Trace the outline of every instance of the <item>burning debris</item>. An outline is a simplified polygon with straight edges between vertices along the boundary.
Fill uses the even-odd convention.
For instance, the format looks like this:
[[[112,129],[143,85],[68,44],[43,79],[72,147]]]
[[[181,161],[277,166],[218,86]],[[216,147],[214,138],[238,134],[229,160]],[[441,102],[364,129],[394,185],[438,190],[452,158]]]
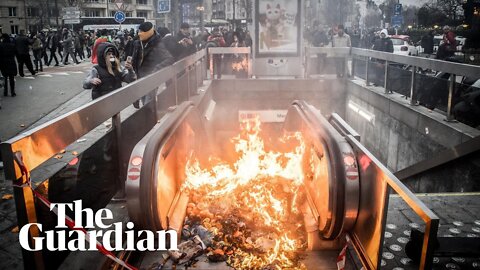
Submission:
[[[250,122],[243,122],[240,135],[233,139],[239,158],[234,164],[219,163],[208,170],[202,168],[198,161],[190,160],[186,169],[187,178],[181,189],[189,194],[189,202],[181,238],[191,245],[196,245],[197,249],[185,253],[191,254],[189,261],[202,253],[205,245],[205,252],[210,262],[224,262],[236,269],[304,269],[297,252],[306,249],[307,242],[301,207],[307,202],[303,188],[303,156],[305,148],[300,133],[283,138],[284,149],[291,150],[284,153],[265,150],[264,142],[260,136],[260,120]],[[178,254],[169,254],[179,263],[184,263],[188,256],[180,249]]]

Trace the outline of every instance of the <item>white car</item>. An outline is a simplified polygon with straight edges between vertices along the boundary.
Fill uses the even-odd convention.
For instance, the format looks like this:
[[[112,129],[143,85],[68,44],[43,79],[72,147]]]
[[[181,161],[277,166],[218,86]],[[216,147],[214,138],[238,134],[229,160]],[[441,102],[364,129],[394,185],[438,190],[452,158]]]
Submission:
[[[409,41],[409,36],[403,35],[392,35],[394,36],[390,36],[390,38],[393,44],[394,50],[393,54],[407,55],[414,56],[418,56],[419,53],[417,48]]]

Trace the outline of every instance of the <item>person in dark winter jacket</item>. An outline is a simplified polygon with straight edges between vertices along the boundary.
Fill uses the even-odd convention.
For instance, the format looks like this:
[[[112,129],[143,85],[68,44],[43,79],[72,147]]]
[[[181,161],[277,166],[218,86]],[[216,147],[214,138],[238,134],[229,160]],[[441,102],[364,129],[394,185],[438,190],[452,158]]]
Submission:
[[[180,29],[180,30],[177,34],[177,39],[176,40],[178,45],[176,47],[177,53],[174,54],[177,56],[177,60],[179,60],[196,52],[196,46],[190,34],[190,27],[188,23],[182,23]]]
[[[174,58],[165,47],[160,37],[155,30],[152,23],[148,22],[140,24],[138,33],[139,39],[134,42],[134,49],[132,57],[134,68],[139,78],[144,77],[172,64],[176,61]],[[149,100],[146,96],[142,97],[143,104],[147,104]],[[135,108],[139,108],[139,104],[138,101],[134,103]]]
[[[393,44],[391,40],[388,36],[388,32],[386,29],[382,29],[380,33],[380,38],[376,40],[373,46],[373,50],[374,50],[393,53],[394,49],[393,48]]]
[[[4,96],[8,96],[8,81],[10,84],[10,92],[12,97],[16,96],[15,89],[15,82],[14,78],[17,74],[17,66],[15,60],[16,49],[14,44],[8,34],[2,34],[2,40],[0,44],[0,69],[1,73],[4,78]]]
[[[373,46],[373,50],[374,50],[393,53],[394,49],[393,48],[393,44],[391,40],[388,36],[388,32],[386,29],[382,29],[380,33],[380,38],[378,38],[375,42]],[[385,68],[385,61],[381,60],[377,60],[375,67],[374,65],[375,75],[373,81],[373,83],[379,86],[384,86],[385,84],[384,72]]]
[[[161,41],[161,37],[156,32],[150,22],[144,22],[139,27],[139,40],[135,41],[133,56],[133,60],[134,68],[139,78],[144,77],[174,63],[174,59]]]
[[[97,51],[97,56],[98,64],[94,66],[84,81],[83,86],[84,89],[92,89],[92,100],[111,92],[121,87],[123,82],[129,83],[137,79],[137,77],[130,62],[125,62],[125,68],[120,65],[119,53],[116,47],[110,43],[106,42],[98,44]]]
[[[23,69],[24,65],[25,64],[32,75],[35,75],[35,70],[34,72],[29,52],[29,46],[32,45],[32,40],[31,40],[26,36],[25,35],[24,31],[21,31],[19,35],[15,41],[16,53],[17,60],[18,64],[18,71],[21,77],[24,77],[24,73]]]
[[[134,40],[132,36],[128,35],[127,38],[127,40],[125,46],[125,60],[128,56],[132,56],[133,54],[134,44]]]
[[[45,65],[49,66],[51,63],[53,58],[55,61],[55,66],[59,66],[59,62],[57,58],[56,53],[58,42],[56,32],[50,32],[46,40],[46,47],[50,52],[50,57],[47,64]]]
[[[423,52],[428,55],[429,55],[433,54],[434,42],[434,31],[432,30],[422,37],[421,41],[421,45],[424,50]]]
[[[162,41],[161,41],[169,52],[175,59],[175,60],[179,60],[179,55],[176,54],[180,51],[176,49],[179,45],[177,42],[176,38],[172,35],[169,29],[165,27],[161,27],[157,30],[162,39]]]

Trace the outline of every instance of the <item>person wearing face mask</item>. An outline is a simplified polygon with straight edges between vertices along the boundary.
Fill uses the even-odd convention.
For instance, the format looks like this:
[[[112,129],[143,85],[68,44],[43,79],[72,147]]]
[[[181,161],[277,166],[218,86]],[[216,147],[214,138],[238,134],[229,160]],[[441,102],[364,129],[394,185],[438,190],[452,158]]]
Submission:
[[[125,62],[125,68],[120,65],[119,53],[116,47],[110,43],[107,42],[98,44],[97,53],[98,64],[93,67],[84,81],[83,86],[84,89],[92,89],[92,100],[111,92],[121,87],[123,82],[129,83],[137,79],[137,76],[130,62]]]
[[[133,66],[139,78],[144,77],[174,63],[174,59],[161,41],[161,37],[157,33],[153,27],[153,24],[149,22],[144,22],[139,27],[139,34],[138,32],[139,39],[134,42],[133,57]]]
[[[140,23],[138,35],[139,39],[134,41],[132,58],[133,62],[133,66],[139,78],[142,78],[174,63],[175,61],[174,57],[170,54],[161,40],[161,38],[155,30],[152,23],[148,22],[145,22],[141,24]],[[143,104],[147,104],[150,99],[146,96],[142,98]],[[139,108],[139,103],[138,101],[134,103],[134,108]]]
[[[337,29],[337,33],[332,39],[332,47],[346,47],[351,48],[351,40],[349,35],[344,32],[344,28],[343,25],[339,25]],[[336,63],[336,70],[337,78],[343,78],[345,74],[345,63],[346,59],[344,58],[337,58],[335,59]]]

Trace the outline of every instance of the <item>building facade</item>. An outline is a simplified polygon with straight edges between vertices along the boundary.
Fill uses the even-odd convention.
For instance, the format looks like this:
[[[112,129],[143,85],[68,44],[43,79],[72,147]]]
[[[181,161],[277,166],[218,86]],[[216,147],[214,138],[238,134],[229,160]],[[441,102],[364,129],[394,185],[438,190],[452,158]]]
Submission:
[[[142,17],[158,26],[166,26],[176,31],[182,22],[187,22],[195,28],[203,26],[227,25],[231,26],[235,25],[240,26],[252,22],[253,0],[170,0],[170,12],[162,13],[157,8],[161,0],[77,0],[75,6],[79,12],[79,21],[83,18],[97,18],[113,17],[118,10],[124,11],[127,17]],[[1,33],[17,34],[21,31],[30,32],[39,31],[54,28],[58,29],[64,26],[65,9],[67,1],[63,0],[0,0],[0,29]],[[69,22],[68,27],[79,28]]]

